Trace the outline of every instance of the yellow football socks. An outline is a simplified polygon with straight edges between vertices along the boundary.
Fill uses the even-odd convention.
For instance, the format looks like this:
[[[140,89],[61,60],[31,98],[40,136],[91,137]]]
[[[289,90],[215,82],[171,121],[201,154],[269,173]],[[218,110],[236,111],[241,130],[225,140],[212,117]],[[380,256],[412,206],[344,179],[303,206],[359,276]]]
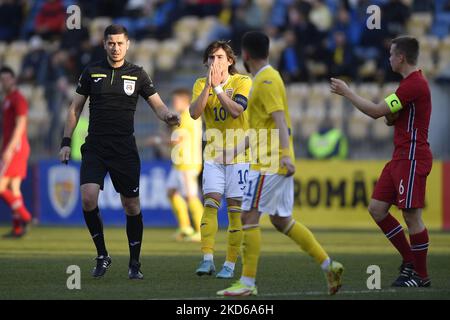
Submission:
[[[228,214],[229,224],[227,232],[227,251],[226,260],[227,262],[236,263],[239,253],[243,235],[242,231],[241,212],[240,206],[228,206]]]
[[[261,233],[259,225],[247,225],[243,227],[243,253],[242,257],[243,263],[243,267],[242,276],[250,278],[256,278],[259,256],[260,256],[261,240]]]
[[[214,199],[210,198],[205,198],[205,205],[203,215],[201,221],[201,234],[202,250],[203,254],[214,254],[215,237],[218,229],[218,223],[217,214],[219,206],[219,202]]]
[[[181,230],[185,230],[191,227],[186,201],[184,199],[180,194],[176,193],[171,197],[170,196],[170,201],[175,215],[178,221],[179,227]]]
[[[302,224],[293,220],[292,220],[290,229],[285,232],[290,238],[300,246],[300,248],[306,252],[315,259],[318,264],[320,264],[328,258],[328,255],[316,239],[309,229]]]
[[[192,223],[196,232],[200,232],[200,226],[203,213],[204,209],[202,204],[199,198],[197,197],[190,197],[188,200],[188,206],[191,213],[192,221]]]

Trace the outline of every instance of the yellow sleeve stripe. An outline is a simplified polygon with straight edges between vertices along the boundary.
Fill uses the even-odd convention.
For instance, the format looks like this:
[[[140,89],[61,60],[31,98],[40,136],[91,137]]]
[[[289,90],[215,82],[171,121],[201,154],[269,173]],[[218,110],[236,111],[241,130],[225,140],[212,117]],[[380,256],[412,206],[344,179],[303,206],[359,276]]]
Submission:
[[[105,74],[91,74],[91,78],[105,78],[108,76]]]
[[[122,75],[121,77],[122,79],[137,80],[138,78],[134,76]]]
[[[395,113],[401,110],[403,107],[400,100],[396,94],[394,93],[393,93],[384,99],[388,106],[391,112],[391,113]]]

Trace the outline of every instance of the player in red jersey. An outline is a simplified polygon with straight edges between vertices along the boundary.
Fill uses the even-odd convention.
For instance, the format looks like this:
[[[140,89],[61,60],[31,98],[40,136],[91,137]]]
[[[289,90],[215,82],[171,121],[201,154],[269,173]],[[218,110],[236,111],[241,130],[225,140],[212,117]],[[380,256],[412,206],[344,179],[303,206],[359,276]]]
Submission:
[[[416,65],[419,52],[419,43],[414,37],[404,36],[392,40],[390,51],[390,63],[393,71],[401,74],[403,78],[397,90],[377,104],[361,97],[356,94],[348,87],[346,83],[338,79],[331,78],[331,91],[349,99],[353,105],[361,111],[374,119],[385,116],[387,124],[395,126],[394,137],[394,150],[392,160],[386,164],[375,187],[368,209],[372,217],[389,240],[399,252],[403,258],[403,262],[400,268],[400,275],[391,285],[397,287],[427,287],[432,285],[427,273],[427,254],[429,242],[428,233],[422,218],[422,210],[425,200],[426,181],[432,166],[432,155],[428,141],[428,134],[431,111],[431,97],[428,83]],[[410,242],[408,242],[400,224],[389,212],[391,205],[395,205],[402,210],[403,216],[408,229]]]
[[[0,196],[9,206],[13,212],[13,230],[5,237],[20,237],[24,235],[26,231],[26,227],[31,220],[31,215],[24,204],[20,188],[22,180],[26,177],[27,163],[30,152],[30,148],[26,131],[28,107],[27,101],[22,95],[17,88],[15,74],[11,68],[5,66],[0,69],[0,82],[5,96],[2,105],[3,132],[2,133],[3,139],[1,148],[0,171]]]

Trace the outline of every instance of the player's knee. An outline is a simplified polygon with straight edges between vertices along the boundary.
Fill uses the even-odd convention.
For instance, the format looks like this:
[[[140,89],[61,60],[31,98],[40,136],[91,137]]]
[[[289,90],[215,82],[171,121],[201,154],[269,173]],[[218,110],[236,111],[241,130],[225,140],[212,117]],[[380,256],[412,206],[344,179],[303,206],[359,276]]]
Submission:
[[[270,216],[270,219],[272,224],[276,229],[278,231],[284,233],[284,231],[286,228],[289,221],[288,219],[279,217],[277,216]]]
[[[404,211],[403,214],[404,220],[409,230],[412,230],[423,229],[424,224],[420,215]]]
[[[128,199],[123,201],[123,207],[126,214],[130,216],[137,215],[140,213],[140,208],[139,201],[135,199]]]
[[[388,213],[384,210],[375,205],[371,203],[370,203],[368,207],[368,211],[369,213],[375,221],[380,221],[384,219]]]
[[[98,203],[96,197],[89,195],[83,195],[82,198],[82,207],[84,211],[91,211],[95,209],[97,207]]]
[[[175,195],[176,191],[176,189],[168,189],[167,192],[167,197],[170,199]]]

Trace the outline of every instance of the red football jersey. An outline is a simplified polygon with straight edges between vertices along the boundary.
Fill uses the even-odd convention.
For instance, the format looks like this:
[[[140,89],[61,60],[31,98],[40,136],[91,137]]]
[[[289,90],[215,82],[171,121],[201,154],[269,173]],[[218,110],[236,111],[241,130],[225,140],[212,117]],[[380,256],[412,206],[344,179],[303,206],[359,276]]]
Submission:
[[[411,73],[401,81],[396,93],[403,107],[400,111],[399,118],[395,121],[394,140],[394,144],[395,148],[393,154],[393,160],[407,159],[411,160],[422,159],[432,159],[432,155],[428,141],[428,135],[431,112],[432,108],[430,90],[427,81],[420,70]]]
[[[18,116],[27,115],[28,111],[28,105],[26,100],[23,96],[18,90],[15,90],[6,96],[3,102],[2,108],[3,116],[3,131],[2,152],[6,148],[12,137],[16,123],[16,119]],[[21,146],[28,144],[26,128],[23,134]]]

